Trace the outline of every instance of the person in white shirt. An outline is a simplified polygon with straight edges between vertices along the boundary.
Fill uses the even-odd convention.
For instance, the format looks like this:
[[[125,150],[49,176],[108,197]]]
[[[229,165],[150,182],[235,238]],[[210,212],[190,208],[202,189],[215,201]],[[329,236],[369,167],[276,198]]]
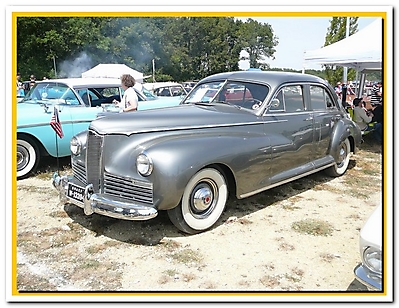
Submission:
[[[119,105],[120,111],[120,112],[124,112],[135,111],[138,109],[138,98],[136,93],[133,87],[134,87],[135,83],[135,79],[130,75],[129,74],[125,74],[121,76],[121,86],[124,91],[124,93],[121,101],[113,100],[113,103]]]
[[[354,115],[354,122],[356,122],[362,131],[365,131],[373,129],[368,125],[372,121],[373,117],[373,113],[372,112],[367,110],[365,106],[365,102],[360,98],[355,98],[354,100],[354,104],[355,108],[353,109]]]

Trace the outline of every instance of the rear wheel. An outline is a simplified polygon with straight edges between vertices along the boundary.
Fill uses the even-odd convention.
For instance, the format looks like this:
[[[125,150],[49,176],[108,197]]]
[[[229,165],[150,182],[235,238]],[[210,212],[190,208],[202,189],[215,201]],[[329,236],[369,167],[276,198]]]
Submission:
[[[339,145],[338,152],[338,159],[336,163],[332,166],[326,170],[327,174],[334,177],[342,176],[347,170],[349,164],[350,156],[350,143],[348,139],[347,138]]]
[[[17,151],[16,155],[17,163],[17,179],[21,179],[25,177],[35,170],[38,165],[40,160],[39,149],[36,143],[30,138],[26,136],[21,136],[23,137],[18,137],[17,144]]]
[[[200,171],[193,176],[188,183],[184,191],[181,201],[178,206],[172,209],[168,210],[168,215],[173,224],[180,230],[189,234],[195,234],[206,230],[213,226],[220,217],[225,207],[228,195],[228,190],[225,178],[218,170],[212,168],[208,168]]]

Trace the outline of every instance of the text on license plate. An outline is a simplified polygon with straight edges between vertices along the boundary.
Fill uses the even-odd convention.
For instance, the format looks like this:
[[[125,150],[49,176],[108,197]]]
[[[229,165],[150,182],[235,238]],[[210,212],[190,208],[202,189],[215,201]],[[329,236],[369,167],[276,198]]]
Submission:
[[[68,188],[67,193],[68,197],[69,197],[75,200],[79,201],[83,203],[84,189],[83,187],[78,186],[71,183],[68,183]]]

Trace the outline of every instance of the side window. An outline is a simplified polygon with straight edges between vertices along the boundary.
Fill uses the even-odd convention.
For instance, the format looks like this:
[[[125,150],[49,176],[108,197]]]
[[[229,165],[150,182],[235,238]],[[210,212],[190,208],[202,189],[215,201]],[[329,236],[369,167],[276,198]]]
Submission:
[[[313,110],[323,110],[334,107],[334,105],[333,101],[323,87],[317,86],[312,85],[311,87],[310,85],[310,95],[311,105]]]
[[[284,111],[288,113],[304,111],[305,109],[302,86],[296,85],[284,86],[281,90],[280,90],[275,98],[271,103],[269,110],[271,112],[280,112]]]
[[[302,87],[298,85],[299,86],[287,86],[283,88],[283,92],[285,104],[286,112],[298,112],[303,111],[305,110],[304,103]]]

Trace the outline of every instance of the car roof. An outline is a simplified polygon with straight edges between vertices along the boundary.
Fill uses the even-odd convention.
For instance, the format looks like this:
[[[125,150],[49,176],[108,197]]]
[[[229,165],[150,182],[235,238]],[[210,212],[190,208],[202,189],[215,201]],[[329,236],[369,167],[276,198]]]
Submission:
[[[144,83],[143,85],[146,89],[151,90],[160,88],[165,87],[172,87],[176,86],[179,87],[183,87],[182,84],[174,82],[156,82],[154,83]]]
[[[323,79],[313,75],[292,72],[272,71],[235,71],[231,72],[228,72],[212,75],[203,79],[201,82],[208,82],[212,81],[229,79],[234,80],[239,80],[253,82],[264,82],[269,84],[273,86],[276,85],[289,82],[320,82],[324,84],[328,84],[328,82]]]
[[[62,78],[58,79],[51,79],[38,81],[35,83],[62,83],[66,84],[71,87],[78,87],[82,86],[89,87],[103,87],[118,86],[122,85],[120,79],[116,78]]]

